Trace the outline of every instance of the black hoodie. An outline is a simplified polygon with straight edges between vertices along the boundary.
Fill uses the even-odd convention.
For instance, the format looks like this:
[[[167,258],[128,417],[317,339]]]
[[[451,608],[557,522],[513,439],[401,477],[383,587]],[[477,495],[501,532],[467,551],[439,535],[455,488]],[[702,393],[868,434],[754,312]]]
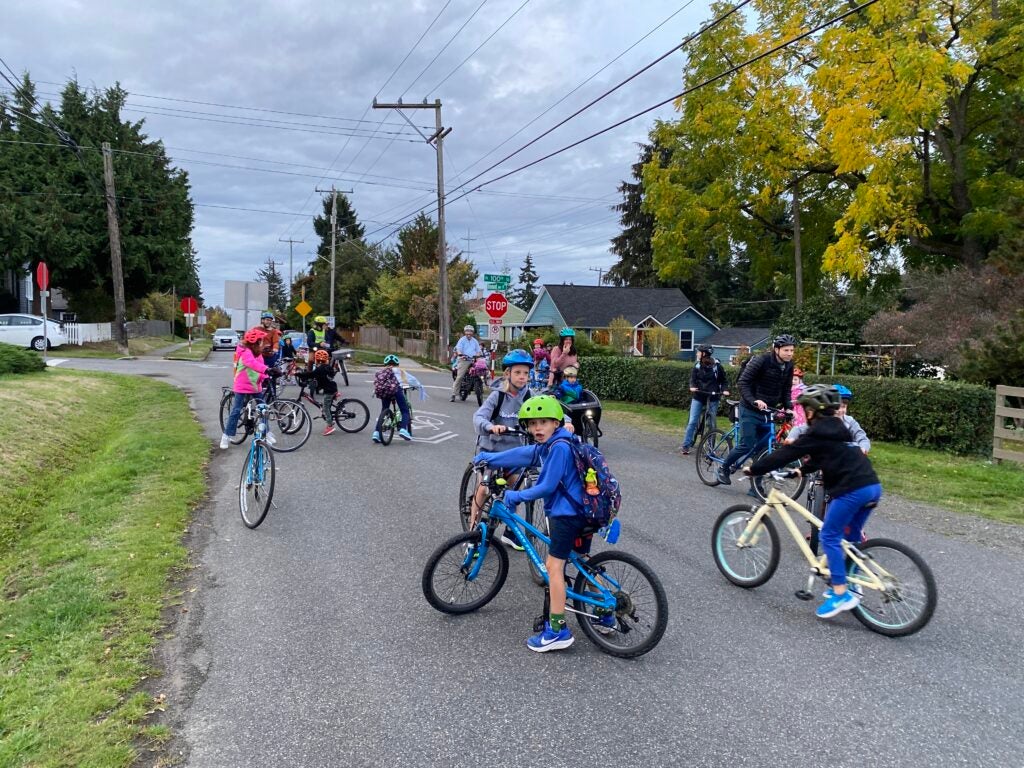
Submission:
[[[837,496],[880,482],[870,461],[854,442],[842,419],[836,416],[817,416],[812,419],[806,432],[790,445],[782,445],[750,466],[752,475],[761,475],[804,457],[809,457],[800,469],[804,475],[821,470],[825,490],[832,496]]]

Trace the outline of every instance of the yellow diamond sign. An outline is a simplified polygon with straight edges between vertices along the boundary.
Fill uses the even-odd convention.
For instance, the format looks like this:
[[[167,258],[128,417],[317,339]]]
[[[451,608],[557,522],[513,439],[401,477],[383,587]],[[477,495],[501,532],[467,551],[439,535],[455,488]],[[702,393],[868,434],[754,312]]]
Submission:
[[[297,305],[296,305],[295,309],[299,314],[300,316],[305,317],[312,311],[313,307],[304,300],[303,300]]]

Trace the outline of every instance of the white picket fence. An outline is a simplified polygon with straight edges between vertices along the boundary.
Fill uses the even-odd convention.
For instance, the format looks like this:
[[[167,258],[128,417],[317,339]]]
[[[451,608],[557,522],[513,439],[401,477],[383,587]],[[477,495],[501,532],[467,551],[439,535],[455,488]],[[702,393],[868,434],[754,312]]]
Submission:
[[[112,341],[112,323],[64,323],[63,330],[69,344],[81,345],[87,342]]]

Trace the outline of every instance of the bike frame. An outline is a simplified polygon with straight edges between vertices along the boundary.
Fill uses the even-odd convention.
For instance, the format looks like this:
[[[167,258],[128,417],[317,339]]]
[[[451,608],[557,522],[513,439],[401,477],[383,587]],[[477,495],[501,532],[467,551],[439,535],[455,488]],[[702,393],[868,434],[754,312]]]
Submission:
[[[773,486],[770,491],[767,501],[758,508],[735,543],[738,548],[756,545],[764,530],[760,523],[762,519],[774,511],[791,535],[813,572],[825,579],[831,575],[827,565],[827,557],[823,554],[819,556],[815,555],[790,514],[790,510],[801,516],[810,524],[820,530],[824,523],[804,507]],[[853,561],[868,578],[860,575],[848,577],[848,582],[863,587],[884,591],[885,585],[875,569],[887,578],[892,576],[876,563],[868,565],[869,558],[858,550],[854,545],[844,539],[841,543],[845,555]]]
[[[257,476],[262,477],[263,472],[262,459],[263,453],[256,451],[257,443],[263,443],[265,435],[268,429],[268,418],[267,414],[268,408],[265,403],[260,403],[256,406],[258,422],[250,442],[247,460],[247,471],[246,480],[249,485],[253,484]],[[248,409],[253,401],[251,400],[245,405]]]
[[[753,449],[733,463],[736,466],[740,466],[744,462],[757,454],[761,451],[767,449],[769,453],[773,452],[777,443],[777,427],[774,419],[769,416],[767,421],[769,428],[769,432],[764,437],[757,441]],[[726,440],[732,435],[734,443],[740,441],[740,423],[736,421],[725,435]],[[716,456],[708,456],[709,459],[720,466],[724,465],[724,458],[719,458]]]
[[[475,558],[473,548],[468,549],[463,568],[469,568],[467,579],[472,580],[476,578],[482,566],[489,548],[489,531],[497,528],[498,524],[504,523],[515,536],[538,572],[542,574],[546,585],[550,583],[549,574],[545,565],[524,530],[550,546],[550,539],[546,534],[510,510],[501,498],[493,498],[485,519],[478,521],[477,527],[481,532],[480,556]],[[566,600],[577,600],[606,611],[614,611],[616,607],[616,598],[611,592],[593,578],[579,554],[572,551],[567,561],[572,564],[599,593],[599,597],[585,593],[579,594],[566,585]],[[573,609],[567,605],[565,610],[596,618],[601,618],[595,614],[589,614]],[[617,589],[621,586],[606,572],[603,576]],[[494,523],[493,528],[487,529],[490,521]]]

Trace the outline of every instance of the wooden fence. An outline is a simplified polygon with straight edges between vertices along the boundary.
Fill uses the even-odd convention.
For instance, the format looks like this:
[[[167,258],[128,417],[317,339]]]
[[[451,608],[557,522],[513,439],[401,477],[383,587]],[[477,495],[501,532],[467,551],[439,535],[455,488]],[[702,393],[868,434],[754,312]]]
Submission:
[[[1024,387],[996,386],[996,400],[993,445],[993,458],[998,461],[1003,459],[1024,463]]]
[[[435,358],[436,336],[430,331],[398,330],[390,330],[383,326],[372,326],[364,325],[359,328],[359,346],[384,352],[391,352],[424,358]]]

